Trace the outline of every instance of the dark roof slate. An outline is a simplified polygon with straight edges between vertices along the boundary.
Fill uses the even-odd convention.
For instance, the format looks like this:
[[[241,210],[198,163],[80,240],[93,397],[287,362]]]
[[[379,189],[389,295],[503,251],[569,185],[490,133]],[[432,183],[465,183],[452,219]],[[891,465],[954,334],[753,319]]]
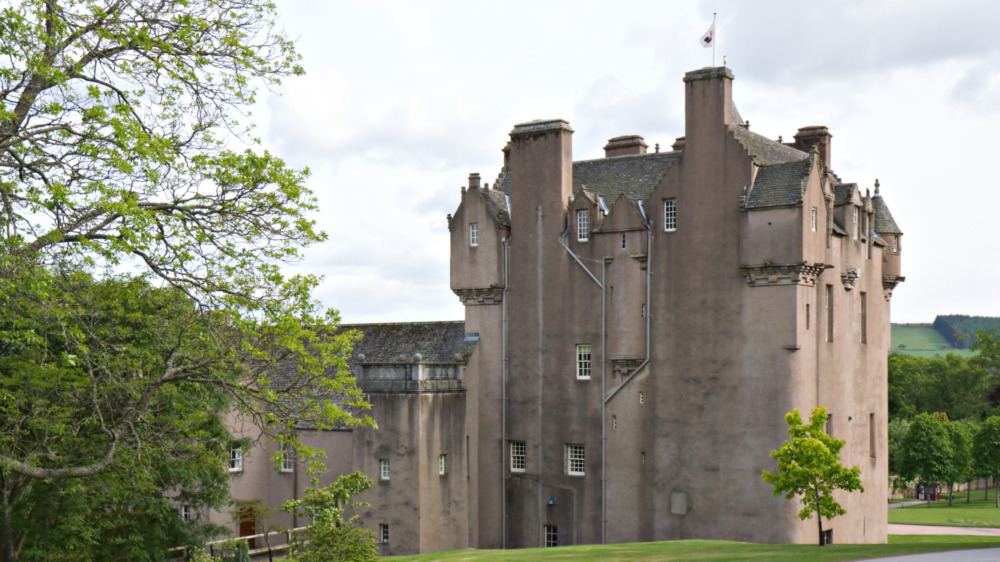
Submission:
[[[585,187],[591,193],[602,196],[609,207],[622,195],[633,201],[649,197],[670,168],[680,160],[682,152],[678,151],[621,156],[573,162],[573,193],[578,196]]]
[[[874,211],[874,223],[875,232],[882,234],[903,234],[897,225],[881,195],[876,191],[872,199]]]
[[[349,364],[353,367],[359,364],[443,363],[448,364],[465,363],[478,341],[478,337],[466,337],[464,322],[458,321],[444,322],[394,323],[341,325],[341,330],[357,330],[362,333],[362,338],[355,344]]]
[[[801,161],[762,166],[758,171],[746,203],[748,209],[786,206],[800,204],[812,164],[808,158]]]
[[[507,194],[497,189],[485,190],[482,193],[487,205],[487,209],[497,220],[502,225],[510,227],[510,216],[507,201]]]
[[[731,134],[747,151],[751,156],[756,164],[761,166],[779,164],[800,161],[807,158],[809,154],[753,132],[744,126],[736,124],[730,128]]]
[[[835,197],[834,202],[835,206],[838,206],[846,204],[851,196],[853,190],[857,189],[857,183],[841,183],[841,184],[834,186],[834,193]]]

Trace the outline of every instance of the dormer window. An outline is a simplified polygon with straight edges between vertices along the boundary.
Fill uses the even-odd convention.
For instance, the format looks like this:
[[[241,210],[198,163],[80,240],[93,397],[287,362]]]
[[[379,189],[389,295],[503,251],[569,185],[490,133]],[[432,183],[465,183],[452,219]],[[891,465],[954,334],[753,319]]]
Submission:
[[[470,245],[472,247],[478,246],[478,223],[470,223],[469,227]]]
[[[581,242],[586,242],[589,236],[588,213],[586,210],[578,210],[576,215],[577,221],[577,240]]]

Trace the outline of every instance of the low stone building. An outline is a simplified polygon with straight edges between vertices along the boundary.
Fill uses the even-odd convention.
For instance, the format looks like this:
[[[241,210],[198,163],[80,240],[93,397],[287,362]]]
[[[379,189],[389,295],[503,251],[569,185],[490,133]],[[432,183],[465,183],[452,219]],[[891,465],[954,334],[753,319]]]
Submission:
[[[785,439],[785,412],[826,406],[833,435],[846,440],[843,463],[860,466],[865,492],[838,495],[848,514],[823,524],[835,543],[886,542],[887,460],[887,360],[891,293],[900,280],[900,232],[880,194],[842,180],[831,169],[831,135],[826,127],[803,127],[790,143],[753,133],[732,104],[733,73],[727,68],[704,68],[684,76],[686,128],[669,151],[650,151],[641,136],[618,137],[607,142],[605,159],[572,162],[571,127],[560,119],[515,125],[493,188],[472,174],[450,223],[452,288],[466,306],[465,322],[353,326],[365,333],[351,365],[372,402],[379,431],[359,430],[334,437],[327,449],[338,471],[363,470],[376,481],[362,519],[385,539],[384,554],[398,554],[460,548],[506,548],[694,538],[779,543],[815,543],[816,521],[799,521],[795,504],[773,496],[759,474],[775,465],[767,454]],[[282,476],[271,471],[260,491]]]

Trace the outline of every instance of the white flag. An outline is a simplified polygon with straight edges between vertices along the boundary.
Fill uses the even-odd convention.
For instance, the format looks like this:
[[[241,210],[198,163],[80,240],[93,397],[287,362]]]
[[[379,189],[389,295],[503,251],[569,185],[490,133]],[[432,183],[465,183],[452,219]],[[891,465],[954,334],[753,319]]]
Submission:
[[[715,40],[715,22],[714,19],[712,24],[706,33],[701,37],[700,42],[703,47],[713,47]]]

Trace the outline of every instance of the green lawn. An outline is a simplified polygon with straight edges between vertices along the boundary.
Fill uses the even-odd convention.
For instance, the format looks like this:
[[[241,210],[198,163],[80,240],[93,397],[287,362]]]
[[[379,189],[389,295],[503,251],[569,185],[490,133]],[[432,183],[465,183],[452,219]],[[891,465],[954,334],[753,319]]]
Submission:
[[[925,357],[944,356],[948,353],[953,353],[965,357],[973,355],[972,351],[953,348],[948,341],[929,324],[912,326],[892,325],[891,330],[891,344],[890,351]],[[906,348],[899,348],[903,344]]]
[[[814,545],[768,545],[722,541],[698,541],[692,540],[610,545],[592,545],[512,550],[466,550],[407,557],[390,557],[385,560],[404,561],[455,561],[488,562],[532,560],[609,561],[651,561],[674,560],[713,561],[746,560],[789,561],[832,562],[950,550],[1000,547],[1000,537],[931,535],[927,536],[890,536],[887,545],[831,545],[821,548]]]
[[[972,491],[972,503],[966,503],[966,493],[957,493],[952,507],[948,507],[947,500],[932,502],[930,509],[924,504],[913,506],[889,509],[888,514],[888,519],[890,523],[925,525],[977,527],[1000,527],[1000,509],[995,507],[995,500],[992,493],[989,500],[984,500],[984,491]]]

